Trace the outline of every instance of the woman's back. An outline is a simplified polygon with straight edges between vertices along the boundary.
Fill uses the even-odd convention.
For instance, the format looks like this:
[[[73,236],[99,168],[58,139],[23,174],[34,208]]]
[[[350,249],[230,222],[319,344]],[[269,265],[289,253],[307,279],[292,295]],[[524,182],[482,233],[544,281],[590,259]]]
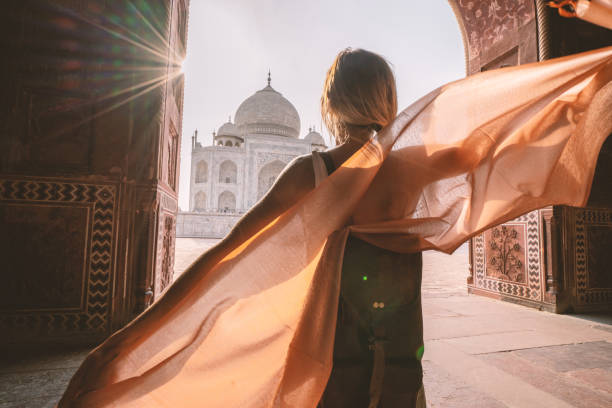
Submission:
[[[421,253],[407,254],[396,253],[377,247],[349,235],[345,250],[342,268],[340,297],[334,347],[333,370],[319,407],[368,407],[371,400],[380,398],[379,407],[415,407],[417,395],[422,385],[422,370],[420,360],[423,350],[423,334],[420,290],[421,284],[422,260]],[[327,173],[333,172],[333,163],[329,155],[319,153],[326,163]]]

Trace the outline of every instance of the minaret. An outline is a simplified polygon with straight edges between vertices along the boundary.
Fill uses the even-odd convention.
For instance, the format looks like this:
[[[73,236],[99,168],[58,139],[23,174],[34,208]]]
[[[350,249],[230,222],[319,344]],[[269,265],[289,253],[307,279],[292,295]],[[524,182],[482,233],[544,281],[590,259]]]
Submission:
[[[197,141],[197,136],[198,132],[197,128],[194,132],[194,134],[192,136],[192,151],[195,150],[196,145]]]

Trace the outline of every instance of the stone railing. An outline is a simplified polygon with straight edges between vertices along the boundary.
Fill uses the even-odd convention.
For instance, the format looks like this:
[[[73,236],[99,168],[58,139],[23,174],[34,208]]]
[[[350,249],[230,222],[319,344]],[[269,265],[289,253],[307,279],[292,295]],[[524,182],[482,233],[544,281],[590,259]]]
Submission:
[[[208,209],[201,212],[179,212],[177,216],[176,225],[176,237],[207,238],[223,238],[231,229],[246,211],[241,210]]]

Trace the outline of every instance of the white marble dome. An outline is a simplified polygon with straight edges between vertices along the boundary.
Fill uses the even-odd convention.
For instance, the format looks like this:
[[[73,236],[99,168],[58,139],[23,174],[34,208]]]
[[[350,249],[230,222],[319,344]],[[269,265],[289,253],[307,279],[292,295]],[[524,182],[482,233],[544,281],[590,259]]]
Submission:
[[[312,129],[310,129],[310,131],[304,138],[305,141],[309,142],[314,145],[325,146],[326,146],[325,142],[321,134]]]
[[[240,137],[240,133],[238,127],[234,124],[230,122],[226,122],[221,126],[217,132],[217,136],[231,136]]]
[[[293,138],[298,138],[300,131],[300,119],[297,111],[293,105],[285,98],[269,85],[258,91],[244,101],[237,109],[234,120],[237,127],[242,135],[251,134],[267,134],[283,136]]]

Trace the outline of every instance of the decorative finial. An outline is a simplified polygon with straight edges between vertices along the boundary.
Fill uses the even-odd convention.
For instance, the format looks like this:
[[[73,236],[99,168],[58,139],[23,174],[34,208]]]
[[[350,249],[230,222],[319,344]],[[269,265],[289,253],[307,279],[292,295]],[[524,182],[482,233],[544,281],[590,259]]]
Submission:
[[[216,135],[216,132],[214,128],[212,133],[213,137],[217,136]]]
[[[268,82],[268,86],[270,86],[271,80],[271,72],[269,69],[267,81]]]
[[[312,127],[309,127],[309,133],[312,132]]]
[[[231,123],[231,115],[228,115],[228,122]]]

